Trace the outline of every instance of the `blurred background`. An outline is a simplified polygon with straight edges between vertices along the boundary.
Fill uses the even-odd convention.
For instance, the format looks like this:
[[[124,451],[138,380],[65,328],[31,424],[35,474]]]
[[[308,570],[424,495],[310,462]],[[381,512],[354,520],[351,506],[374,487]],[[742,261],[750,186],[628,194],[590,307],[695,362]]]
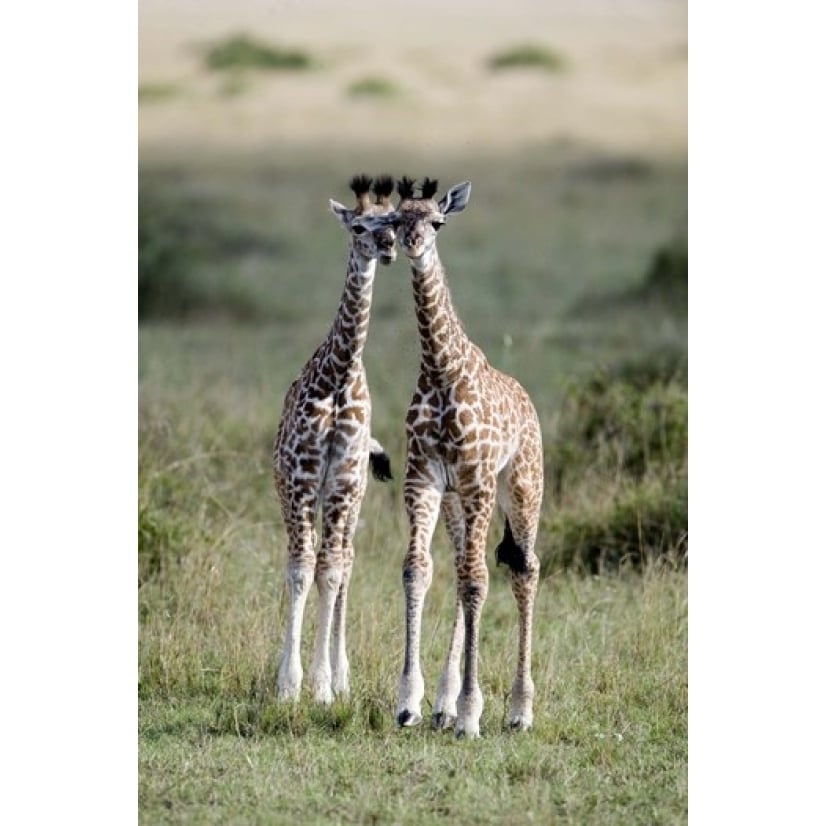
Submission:
[[[157,468],[216,451],[239,453],[238,485],[254,476],[262,521],[274,519],[268,455],[286,388],[330,329],[345,275],[347,239],[328,210],[328,198],[349,202],[348,179],[356,173],[438,177],[441,191],[465,179],[473,182],[470,204],[439,238],[453,297],[468,334],[484,349],[492,363],[518,377],[537,403],[545,434],[550,521],[543,540],[546,558],[602,560],[684,548],[687,525],[687,3],[682,0],[542,0],[376,3],[317,0],[141,0],[139,12],[139,334],[142,542],[150,560],[161,558],[173,535],[164,527],[178,500],[157,483]],[[377,274],[366,361],[373,398],[374,428],[399,468],[404,454],[403,419],[417,372],[418,348],[407,264],[402,258]],[[215,484],[232,485],[232,473],[215,466]]]

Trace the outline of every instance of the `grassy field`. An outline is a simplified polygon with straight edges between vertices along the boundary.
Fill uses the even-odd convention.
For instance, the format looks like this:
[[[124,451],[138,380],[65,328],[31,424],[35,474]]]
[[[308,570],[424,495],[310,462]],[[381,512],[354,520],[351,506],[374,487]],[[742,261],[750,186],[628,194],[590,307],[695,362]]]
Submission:
[[[685,570],[673,560],[685,550],[685,294],[657,290],[654,263],[674,247],[685,226],[685,168],[553,146],[524,155],[429,162],[413,156],[388,169],[474,180],[471,204],[440,239],[455,299],[468,331],[495,363],[516,375],[533,395],[543,424],[549,480],[539,550],[545,573],[538,596],[535,635],[536,724],[532,733],[516,738],[502,728],[515,654],[515,610],[505,574],[494,568],[481,631],[482,742],[463,745],[424,729],[398,733],[391,724],[402,652],[403,600],[400,577],[407,530],[398,482],[370,485],[362,511],[348,629],[353,681],[353,701],[324,711],[305,700],[293,711],[278,706],[271,695],[286,611],[284,535],[270,477],[270,451],[284,390],[330,325],[342,285],[346,239],[326,209],[327,197],[346,198],[346,174],[318,157],[170,159],[142,165],[142,262],[155,262],[185,300],[183,308],[150,280],[140,332],[139,795],[141,822],[306,822],[657,823],[685,823],[687,807],[687,584]],[[374,402],[374,430],[390,453],[399,478],[403,462],[403,416],[415,380],[418,352],[407,268],[402,261],[379,272],[366,359]],[[447,538],[440,529],[433,546],[437,575],[426,605],[423,652],[428,701],[432,697],[451,622],[453,576]],[[587,575],[595,543],[607,559],[641,562],[622,548],[642,549],[642,565],[620,564],[596,576]],[[596,439],[587,440],[582,423],[608,417]],[[314,602],[311,596],[305,626],[305,653],[314,633]],[[657,376],[641,395],[628,396],[647,370]],[[178,230],[169,237],[151,223],[158,214]],[[657,507],[678,513],[669,531]],[[637,468],[629,456],[637,438],[643,459]],[[646,410],[656,413],[649,430],[640,425]],[[347,169],[362,168],[355,156],[343,159]]]
[[[412,19],[391,8],[364,49],[365,5],[206,2],[193,14],[188,4],[145,1],[140,16],[139,312],[138,795],[140,823],[440,823],[674,824],[687,821],[687,204],[685,112],[685,5],[636,0],[625,4],[520,2],[500,18],[488,4],[421,4]],[[443,188],[467,179],[474,183],[469,207],[439,235],[455,304],[468,332],[494,364],[519,378],[537,405],[545,441],[546,491],[537,551],[543,563],[534,631],[535,726],[520,737],[503,728],[515,663],[516,615],[507,577],[492,561],[501,526],[497,515],[489,539],[490,589],[481,624],[482,740],[465,743],[427,729],[396,731],[393,716],[403,651],[402,559],[408,531],[401,498],[405,412],[417,373],[418,345],[406,263],[378,270],[366,357],[375,433],[391,454],[396,481],[370,484],[361,514],[348,619],[352,698],[328,708],[278,705],[272,695],[286,616],[285,538],[268,462],[285,390],[329,328],[342,290],[347,241],[327,207],[328,199],[348,200],[347,179],[356,172],[438,177]],[[427,712],[447,645],[453,601],[452,551],[441,528],[433,543],[435,576],[425,607],[422,650]],[[304,665],[315,630],[315,596],[311,594],[304,623]]]

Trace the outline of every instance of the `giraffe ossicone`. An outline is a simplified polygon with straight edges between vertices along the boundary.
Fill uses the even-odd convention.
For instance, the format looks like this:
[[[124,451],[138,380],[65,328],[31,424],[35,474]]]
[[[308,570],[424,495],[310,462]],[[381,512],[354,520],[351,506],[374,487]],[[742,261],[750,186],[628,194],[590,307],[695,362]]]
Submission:
[[[330,332],[287,390],[273,451],[273,476],[288,537],[287,588],[290,605],[284,644],[278,668],[277,695],[284,700],[298,700],[303,680],[300,647],[304,608],[313,583],[319,592],[318,628],[309,676],[313,696],[319,702],[330,703],[335,696],[347,697],[350,687],[345,628],[348,590],[354,564],[354,536],[367,483],[368,464],[378,480],[392,479],[389,457],[370,431],[371,401],[363,361],[377,260],[387,265],[395,259],[395,231],[389,224],[369,231],[362,222],[363,217],[383,215],[394,210],[390,198],[395,185],[391,176],[381,176],[375,181],[361,174],[349,182],[357,203],[352,210],[331,199],[330,209],[350,236],[347,271],[343,293]],[[321,513],[321,538],[317,543],[316,520]]]

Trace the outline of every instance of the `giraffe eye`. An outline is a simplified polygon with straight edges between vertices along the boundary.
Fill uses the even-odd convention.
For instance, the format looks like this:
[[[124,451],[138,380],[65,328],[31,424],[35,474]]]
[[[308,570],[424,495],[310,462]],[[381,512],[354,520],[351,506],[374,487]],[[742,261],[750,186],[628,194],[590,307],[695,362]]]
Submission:
[[[356,235],[362,235],[365,231],[366,233],[366,229],[364,226],[360,225],[354,225],[352,228],[352,232]]]
[[[442,221],[432,221],[431,224],[434,230],[437,232],[444,226],[444,222]]]

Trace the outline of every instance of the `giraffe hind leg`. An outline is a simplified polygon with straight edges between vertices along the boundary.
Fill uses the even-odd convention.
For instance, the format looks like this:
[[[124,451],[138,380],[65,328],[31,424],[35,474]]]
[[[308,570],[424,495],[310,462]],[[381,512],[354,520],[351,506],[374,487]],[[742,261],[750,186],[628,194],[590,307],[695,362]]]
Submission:
[[[512,591],[517,605],[519,622],[518,637],[518,659],[517,670],[511,691],[509,726],[513,731],[523,731],[531,728],[533,721],[533,711],[534,685],[531,674],[531,644],[534,604],[539,574],[539,561],[534,552],[531,538],[536,532],[524,529],[528,526],[519,523],[517,535],[521,541],[517,541],[511,529],[510,520],[506,518],[504,538],[496,550],[497,563],[509,566]]]

